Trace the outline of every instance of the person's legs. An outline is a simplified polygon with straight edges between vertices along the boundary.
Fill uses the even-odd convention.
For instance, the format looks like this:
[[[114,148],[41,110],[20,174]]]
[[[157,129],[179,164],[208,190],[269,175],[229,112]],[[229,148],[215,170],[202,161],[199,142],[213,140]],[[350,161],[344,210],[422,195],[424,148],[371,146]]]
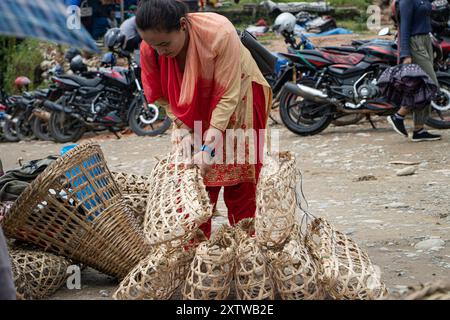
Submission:
[[[424,70],[438,87],[440,86],[435,72],[433,63],[434,57],[431,38],[427,35],[419,36],[411,38],[411,49],[412,61]],[[413,134],[412,141],[440,140],[440,136],[438,135],[431,134],[425,131],[424,126],[425,123],[430,114],[431,106],[429,105],[424,108],[413,111],[414,132]]]
[[[213,204],[213,213],[216,209],[216,207],[221,188],[220,186],[218,187],[207,187],[206,189],[208,193],[210,198],[211,204]],[[211,217],[209,220],[200,226],[200,228],[203,232],[207,238],[209,238],[211,234]]]
[[[408,137],[408,134],[404,124],[404,117],[408,114],[409,110],[405,107],[401,107],[397,112],[396,114],[387,117],[388,122],[392,125],[393,129],[399,134],[405,137]]]
[[[233,226],[237,223],[243,219],[247,218],[251,218],[255,217],[256,207],[256,184],[252,183],[242,183],[232,186],[228,186],[224,188],[224,198],[226,205],[228,209],[228,218],[231,226]]]

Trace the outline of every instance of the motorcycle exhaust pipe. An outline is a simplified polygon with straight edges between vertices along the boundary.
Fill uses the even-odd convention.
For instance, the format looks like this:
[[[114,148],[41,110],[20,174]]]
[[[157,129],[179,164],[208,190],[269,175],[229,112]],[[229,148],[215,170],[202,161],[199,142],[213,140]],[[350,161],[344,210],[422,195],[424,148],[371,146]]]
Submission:
[[[58,111],[68,113],[72,113],[72,110],[60,104],[55,103],[51,101],[46,100],[43,104],[45,108],[47,108],[53,111]]]
[[[289,92],[302,97],[307,100],[313,101],[319,103],[333,103],[326,93],[324,93],[321,91],[317,89],[307,86],[299,84],[289,82],[284,85],[284,90],[286,90]]]
[[[51,113],[45,110],[40,109],[36,109],[34,110],[33,111],[33,115],[40,119],[44,121],[49,121]]]

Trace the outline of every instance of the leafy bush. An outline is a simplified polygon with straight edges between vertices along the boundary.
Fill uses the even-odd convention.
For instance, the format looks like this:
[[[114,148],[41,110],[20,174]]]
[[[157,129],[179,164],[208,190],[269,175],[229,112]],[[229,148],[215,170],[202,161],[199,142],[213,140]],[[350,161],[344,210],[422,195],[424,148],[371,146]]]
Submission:
[[[27,39],[22,41],[18,45],[13,45],[6,49],[6,53],[3,58],[2,65],[4,69],[4,84],[6,91],[11,93],[15,92],[14,81],[17,76],[26,76],[31,80],[30,91],[40,84],[35,82],[36,78],[35,72],[43,60],[43,57],[39,48],[39,40]]]

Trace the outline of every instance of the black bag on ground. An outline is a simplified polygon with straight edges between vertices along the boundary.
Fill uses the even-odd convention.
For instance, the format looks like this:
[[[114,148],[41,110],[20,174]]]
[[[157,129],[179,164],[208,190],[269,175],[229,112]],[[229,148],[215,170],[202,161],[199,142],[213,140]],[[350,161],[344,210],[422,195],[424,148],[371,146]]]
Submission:
[[[8,171],[0,178],[0,202],[7,201],[15,201],[20,195],[36,177],[46,169],[51,163],[58,158],[55,156],[49,156],[43,159],[34,160],[27,162],[22,166],[20,168]]]

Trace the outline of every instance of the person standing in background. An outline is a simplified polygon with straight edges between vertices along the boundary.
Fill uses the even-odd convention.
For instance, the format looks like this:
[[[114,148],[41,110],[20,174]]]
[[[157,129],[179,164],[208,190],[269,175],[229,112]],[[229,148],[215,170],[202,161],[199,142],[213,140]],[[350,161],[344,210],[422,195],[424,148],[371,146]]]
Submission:
[[[430,34],[432,30],[431,19],[432,3],[428,0],[399,0],[399,12],[394,13],[394,17],[398,17],[400,48],[400,60],[402,64],[409,64],[413,63],[419,65],[429,76],[439,88],[439,85],[433,63],[434,57],[431,38]],[[441,136],[436,134],[432,134],[425,130],[424,125],[431,111],[431,106],[429,105],[423,108],[412,110],[414,125],[414,129],[411,140],[414,142],[440,140]],[[404,118],[411,110],[411,106],[401,106],[400,110],[394,115],[388,117],[388,121],[396,132],[405,137],[409,136],[404,124]]]

